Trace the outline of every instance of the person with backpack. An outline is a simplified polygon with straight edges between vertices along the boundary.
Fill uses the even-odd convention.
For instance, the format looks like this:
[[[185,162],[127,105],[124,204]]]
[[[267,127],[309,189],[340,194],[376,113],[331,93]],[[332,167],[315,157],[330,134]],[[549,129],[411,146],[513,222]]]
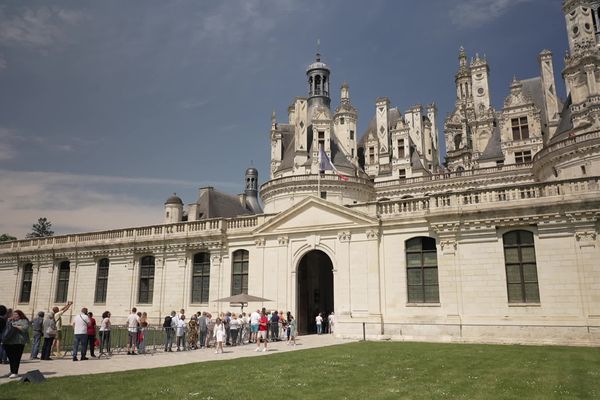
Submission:
[[[174,318],[177,312],[173,311],[164,318],[163,327],[165,334],[165,352],[172,352],[173,339],[174,335],[174,328],[173,324],[174,322]]]

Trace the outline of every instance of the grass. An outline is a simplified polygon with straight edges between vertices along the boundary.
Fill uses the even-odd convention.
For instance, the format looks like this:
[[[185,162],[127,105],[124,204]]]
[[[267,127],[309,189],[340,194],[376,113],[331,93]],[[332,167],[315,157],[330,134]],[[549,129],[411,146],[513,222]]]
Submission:
[[[223,361],[217,361],[146,370],[50,379],[42,385],[25,385],[15,382],[0,386],[0,398],[28,399],[43,396],[44,400],[77,398],[126,399],[236,399],[483,399],[600,399],[600,350],[594,348],[478,345],[367,342],[341,345],[316,349]]]

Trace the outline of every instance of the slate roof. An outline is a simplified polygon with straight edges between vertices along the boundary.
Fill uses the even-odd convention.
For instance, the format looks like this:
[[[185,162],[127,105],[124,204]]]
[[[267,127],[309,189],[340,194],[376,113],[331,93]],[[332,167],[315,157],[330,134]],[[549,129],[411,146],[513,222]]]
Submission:
[[[212,218],[230,218],[242,215],[248,215],[253,214],[249,210],[242,206],[238,197],[220,192],[211,187],[201,189],[197,202],[198,212],[202,215],[201,219]]]
[[[573,104],[570,93],[564,105],[560,114],[559,124],[557,129],[553,137],[551,138],[550,143],[552,143],[568,138],[569,133],[573,129],[573,125],[571,115],[571,111],[570,106]]]
[[[482,160],[488,160],[503,159],[504,157],[501,148],[501,134],[500,129],[497,125],[492,131],[492,135],[489,140],[487,145],[479,159]]]

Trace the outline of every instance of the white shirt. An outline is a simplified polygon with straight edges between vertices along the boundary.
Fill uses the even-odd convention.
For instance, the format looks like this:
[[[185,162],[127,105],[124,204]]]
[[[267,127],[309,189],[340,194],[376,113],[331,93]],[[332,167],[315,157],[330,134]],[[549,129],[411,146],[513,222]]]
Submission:
[[[319,314],[315,319],[317,325],[321,325],[323,321],[323,319]]]
[[[101,323],[100,331],[110,331],[110,320],[107,316],[107,318],[104,318]]]
[[[258,325],[259,323],[260,317],[259,313],[255,312],[254,311],[251,315],[251,324],[254,325]]]
[[[87,335],[87,330],[89,322],[89,320],[88,316],[82,313],[75,317],[73,322],[74,328],[74,333],[75,335],[79,334],[83,334]]]
[[[137,328],[139,324],[139,318],[136,313],[131,313],[133,314],[130,314],[127,320],[128,331],[133,332],[137,332]]]
[[[187,325],[185,321],[180,319],[178,319],[177,324],[177,331],[176,336],[183,336],[185,332],[186,325]]]

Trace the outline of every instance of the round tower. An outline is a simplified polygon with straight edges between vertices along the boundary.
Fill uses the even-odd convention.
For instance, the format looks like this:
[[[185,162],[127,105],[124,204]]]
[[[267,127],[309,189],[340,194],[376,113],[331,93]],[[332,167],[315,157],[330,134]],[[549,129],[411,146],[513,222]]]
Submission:
[[[165,214],[164,223],[167,224],[176,223],[182,221],[183,213],[183,202],[181,198],[176,195],[174,192],[173,195],[167,199],[165,203],[164,202],[165,208]]]
[[[321,61],[321,55],[317,52],[315,62],[309,65],[306,72],[309,88],[308,105],[309,113],[309,117],[312,117],[312,111],[319,106],[323,106],[329,109],[330,107],[329,86],[330,70],[328,66]]]
[[[246,170],[245,175],[245,192],[244,190],[245,207],[251,211],[256,214],[263,213],[262,208],[258,199],[258,171],[255,167],[251,167]]]

